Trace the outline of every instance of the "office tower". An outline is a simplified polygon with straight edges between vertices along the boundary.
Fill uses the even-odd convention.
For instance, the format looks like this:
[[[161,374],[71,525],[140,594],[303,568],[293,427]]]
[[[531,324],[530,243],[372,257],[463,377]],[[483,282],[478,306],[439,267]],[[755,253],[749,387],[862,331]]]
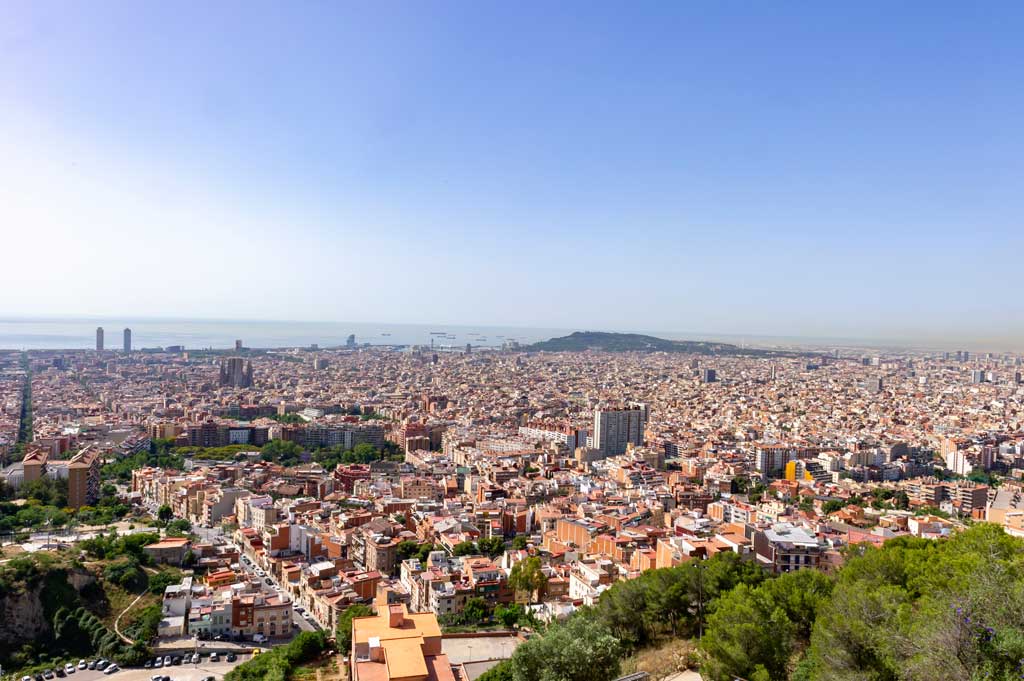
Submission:
[[[104,331],[103,327],[97,327],[96,332],[96,352],[103,352],[104,348]]]
[[[985,375],[984,371],[979,370],[975,370],[971,372],[971,383],[975,384],[985,383]]]
[[[244,387],[251,387],[253,384],[253,371],[251,361],[245,362],[241,357],[231,357],[226,362],[222,361],[220,365],[219,383],[221,386]]]
[[[883,387],[883,379],[880,377],[869,378],[865,383],[865,388],[870,392],[874,393],[878,393],[882,391]]]
[[[777,379],[777,369],[776,364],[772,363],[769,368],[769,379],[773,381]]]
[[[472,351],[472,347],[470,343],[467,343],[465,347],[465,353],[469,355]]]
[[[840,358],[840,350],[838,349],[834,349],[833,352],[833,356],[836,360]]]
[[[717,381],[717,374],[715,369],[707,368],[702,371],[702,381],[705,383],[712,383]]]
[[[350,348],[355,347],[356,343],[356,338],[354,334],[350,334],[347,339],[346,342],[346,346]]]
[[[235,350],[240,352],[243,348],[243,341],[240,339],[236,339],[235,342]]]
[[[594,416],[594,427],[593,444],[595,449],[600,450],[603,456],[613,456],[625,453],[628,444],[639,445],[643,444],[645,426],[649,416],[649,409],[646,404],[638,403],[630,403],[623,409],[595,409]]]
[[[123,334],[123,349],[125,354],[130,354],[132,346],[131,332],[130,328],[125,328]]]

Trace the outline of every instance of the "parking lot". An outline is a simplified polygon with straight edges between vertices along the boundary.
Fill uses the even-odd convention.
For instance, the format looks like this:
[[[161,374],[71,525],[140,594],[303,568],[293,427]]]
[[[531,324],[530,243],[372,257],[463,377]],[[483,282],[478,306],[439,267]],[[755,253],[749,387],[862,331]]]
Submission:
[[[174,681],[201,681],[205,678],[211,676],[220,681],[226,673],[239,664],[250,659],[251,655],[239,655],[237,662],[220,661],[211,663],[208,658],[204,659],[196,665],[188,664],[155,669],[136,668],[124,668],[113,674],[107,675],[100,671],[92,670],[78,670],[74,673],[67,676],[65,681],[143,681],[150,681],[151,677],[158,674],[168,676]]]

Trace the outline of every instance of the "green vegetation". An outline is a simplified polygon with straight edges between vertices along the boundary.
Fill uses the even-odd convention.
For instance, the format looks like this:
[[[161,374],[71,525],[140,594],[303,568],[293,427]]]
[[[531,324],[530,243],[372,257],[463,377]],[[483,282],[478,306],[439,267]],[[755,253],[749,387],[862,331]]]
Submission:
[[[397,555],[399,562],[411,558],[417,558],[422,564],[426,563],[429,553],[435,549],[434,545],[430,543],[421,544],[413,541],[406,540],[399,543],[396,549]]]
[[[531,557],[515,564],[511,569],[508,580],[508,585],[514,592],[527,594],[532,603],[534,593],[544,588],[547,583],[547,579],[542,569],[540,558],[536,557]]]
[[[527,351],[570,352],[579,352],[589,350],[597,350],[607,352],[679,352],[708,355],[763,356],[813,356],[813,353],[782,352],[743,348],[731,344],[715,342],[685,341],[668,340],[646,335],[636,334],[597,332],[575,332],[567,336],[554,338],[527,346]]]
[[[197,459],[224,461],[236,460],[240,453],[258,451],[254,445],[242,444],[233,444],[219,447],[208,447],[186,446],[176,447],[173,449],[174,453],[183,456],[188,456]]]
[[[708,662],[701,669],[705,678],[720,681],[741,677],[749,680],[788,679],[804,681],[861,679],[923,681],[934,678],[1019,680],[1024,652],[1024,541],[1009,536],[998,526],[980,523],[948,540],[936,541],[906,537],[890,540],[881,549],[859,544],[848,549],[848,561],[833,580],[817,572],[803,571],[787,574],[757,586],[741,585],[715,603],[702,644]]]
[[[44,619],[42,630],[31,639],[7,640],[0,646],[0,663],[8,670],[30,671],[35,667],[53,665],[59,661],[97,654],[114,659],[123,664],[138,664],[150,654],[144,642],[128,647],[93,612],[103,604],[102,588],[95,583],[78,593],[69,578],[72,571],[82,573],[82,567],[67,563],[65,557],[53,554],[37,553],[17,558],[0,565],[0,612],[6,613],[10,603],[17,597],[30,598],[35,594],[41,606]]]
[[[765,577],[764,572],[756,565],[730,552],[717,554],[709,560],[701,562],[691,561],[677,567],[648,570],[635,579],[616,583],[603,594],[596,606],[580,614],[603,623],[619,640],[627,650],[646,646],[665,636],[696,637],[700,631],[703,613],[713,609],[718,597],[741,584],[752,586],[761,583]]]
[[[148,564],[149,559],[143,550],[144,546],[157,542],[160,538],[159,533],[139,533],[121,536],[115,531],[109,534],[100,534],[93,538],[79,542],[78,548],[96,559],[110,559],[127,556],[135,559],[138,563],[143,565]]]
[[[293,466],[300,463],[300,458],[304,451],[302,446],[295,442],[278,439],[266,443],[261,449],[261,459],[264,461],[279,463],[285,466]]]
[[[610,681],[618,676],[623,648],[617,639],[602,623],[586,617],[572,617],[564,624],[552,626],[544,635],[531,638],[519,646],[505,668],[495,672],[489,679],[521,681]]]
[[[339,619],[336,632],[337,649],[343,654],[348,654],[351,649],[352,625],[352,619],[360,617],[365,617],[373,615],[373,610],[368,606],[361,604],[352,604],[342,614]]]
[[[287,681],[297,666],[315,659],[327,648],[327,640],[324,632],[302,632],[286,645],[276,647],[237,666],[225,675],[225,681]]]
[[[131,478],[131,472],[136,469],[146,467],[157,467],[180,470],[185,466],[183,457],[172,451],[174,439],[154,439],[148,451],[141,451],[104,465],[102,469],[102,475],[104,479],[116,479],[122,482],[129,482]]]
[[[438,616],[439,623],[447,630],[454,628],[474,628],[484,625],[491,625],[491,610],[486,601],[479,597],[472,597],[467,600],[461,611]]]
[[[368,464],[376,461],[387,460],[401,461],[405,458],[396,444],[386,441],[384,448],[379,450],[367,443],[360,443],[350,450],[345,450],[339,446],[318,450],[313,453],[312,459],[328,470],[334,468],[339,464]]]
[[[468,541],[461,542],[453,547],[452,552],[453,556],[460,557],[474,555],[483,555],[493,558],[502,554],[505,550],[505,543],[503,538],[499,537],[491,537],[489,538],[482,538],[476,542]]]
[[[279,414],[273,414],[268,417],[282,424],[300,424],[305,423],[304,419],[296,413],[292,412],[293,413]]]

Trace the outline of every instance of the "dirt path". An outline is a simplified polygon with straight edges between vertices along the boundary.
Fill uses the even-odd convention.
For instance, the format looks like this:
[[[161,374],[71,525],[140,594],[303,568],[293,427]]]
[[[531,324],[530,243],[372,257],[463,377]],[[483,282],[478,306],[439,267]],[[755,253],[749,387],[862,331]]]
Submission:
[[[120,622],[123,616],[137,604],[139,600],[149,593],[149,588],[147,587],[123,610],[118,615],[114,623],[114,631],[121,640],[130,645],[134,644],[133,640],[129,638],[120,631]],[[159,574],[158,570],[143,566],[143,570],[150,574]]]

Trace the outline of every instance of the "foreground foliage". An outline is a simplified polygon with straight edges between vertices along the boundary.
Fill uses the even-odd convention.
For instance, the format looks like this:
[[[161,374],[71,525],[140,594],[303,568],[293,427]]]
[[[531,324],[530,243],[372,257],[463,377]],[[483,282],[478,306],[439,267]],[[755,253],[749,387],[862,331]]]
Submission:
[[[705,678],[723,681],[739,677],[751,680],[788,679],[803,681],[924,681],[933,679],[998,680],[1020,679],[1024,668],[1024,541],[1007,536],[1000,527],[981,523],[948,540],[934,541],[907,537],[890,540],[881,549],[862,545],[849,549],[848,561],[832,582],[821,574],[804,571],[781,576],[754,588],[741,585],[721,599],[709,619],[702,646],[709,659],[701,671]]]
[[[302,632],[286,645],[276,647],[237,666],[225,675],[225,681],[286,681],[296,666],[316,659],[327,647],[327,639],[322,631],[315,632]]]

